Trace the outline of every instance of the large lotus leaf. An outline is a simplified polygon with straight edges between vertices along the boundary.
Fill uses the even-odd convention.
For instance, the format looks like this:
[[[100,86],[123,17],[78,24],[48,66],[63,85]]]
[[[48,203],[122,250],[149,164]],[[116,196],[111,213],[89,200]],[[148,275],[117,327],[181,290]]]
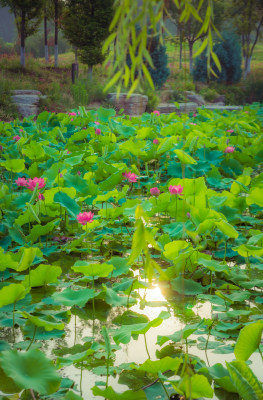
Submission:
[[[116,111],[113,109],[108,109],[101,107],[97,110],[98,116],[99,121],[106,122],[108,122],[110,118],[116,115]]]
[[[83,261],[77,261],[72,268],[75,272],[77,272],[81,273],[86,276],[91,277],[98,277],[96,278],[102,277],[106,277],[113,271],[114,267],[113,265],[108,264],[104,263],[100,264],[91,264],[87,262]]]
[[[89,357],[87,356],[89,356],[94,353],[94,350],[93,349],[89,349],[80,353],[76,353],[69,355],[61,357],[57,357],[56,362],[57,367],[59,368],[76,363],[83,361]]]
[[[66,306],[72,306],[76,305],[80,307],[84,307],[87,302],[91,299],[95,297],[95,293],[93,289],[87,289],[73,290],[70,288],[68,288],[63,291],[59,293],[55,293],[52,297],[55,301],[62,304]]]
[[[18,262],[12,259],[12,253],[5,253],[3,249],[1,247],[0,250],[0,271],[3,271],[7,269],[7,268],[16,269],[17,269],[18,265]]]
[[[114,391],[114,389],[110,386],[105,389],[100,389],[99,387],[95,386],[92,389],[93,394],[96,396],[101,396],[107,399],[108,400],[134,400],[136,397],[136,400],[147,400],[146,394],[145,394],[143,390],[141,390],[134,392],[133,390],[129,390],[122,393],[118,393]]]
[[[64,329],[64,325],[63,323],[59,323],[54,319],[55,322],[52,321],[52,322],[46,320],[32,315],[24,311],[25,312],[21,312],[21,314],[24,318],[28,319],[31,323],[37,327],[42,327],[47,331],[51,331],[55,329],[58,330],[62,330]]]
[[[109,176],[107,179],[102,182],[100,182],[99,187],[101,191],[106,191],[114,189],[123,179],[122,173],[124,172],[124,169],[120,170],[122,171],[118,171]]]
[[[65,394],[64,400],[83,400],[83,397],[80,396],[71,390],[69,390],[66,395]]]
[[[0,165],[7,169],[8,171],[17,172],[15,173],[22,172],[25,168],[25,163],[24,159],[10,159],[0,163]]]
[[[18,266],[16,270],[17,271],[19,272],[24,271],[30,267],[34,260],[36,256],[37,252],[38,249],[34,247],[29,247],[31,248],[25,248],[21,258]]]
[[[259,257],[263,255],[263,249],[262,247],[254,246],[246,244],[242,244],[242,245],[233,248],[234,251],[238,252],[239,255],[246,258],[252,256],[259,256]]]
[[[21,391],[20,387],[18,387],[12,379],[6,375],[1,367],[0,368],[0,391],[7,394],[8,393],[18,393]],[[1,398],[3,398],[2,396]],[[10,397],[9,398],[10,400]]]
[[[128,263],[128,260],[124,260],[126,259],[122,257],[112,257],[108,262],[109,264],[114,266],[114,269],[112,273],[112,276],[115,277],[128,273],[130,267]]]
[[[203,321],[202,319],[199,323],[187,325],[181,330],[177,331],[171,335],[165,336],[158,336],[157,339],[157,343],[162,346],[165,343],[169,340],[171,340],[174,342],[179,342],[184,339],[186,339],[192,334],[198,330],[202,325],[203,327]]]
[[[61,192],[62,192],[68,195],[70,198],[74,199],[76,196],[76,192],[75,188],[71,187],[70,188],[66,187],[60,187],[62,188],[54,187],[53,188],[46,190],[45,191],[44,198],[45,196],[45,204],[48,205],[54,205],[54,197],[56,193]]]
[[[170,314],[166,312],[161,312],[159,316],[151,321],[150,321],[146,323],[137,323],[128,325],[124,325],[120,327],[117,331],[115,329],[112,334],[114,340],[116,344],[122,343],[125,344],[129,343],[130,340],[132,335],[146,334],[152,327],[158,327],[162,323],[164,319],[170,318]]]
[[[72,199],[65,193],[61,192],[57,192],[54,197],[54,201],[55,203],[59,203],[61,206],[65,207],[69,214],[74,217],[81,212],[80,206],[76,203],[76,201]]]
[[[180,294],[191,295],[196,295],[204,292],[205,288],[199,283],[191,279],[185,279],[181,276],[179,276],[171,281],[172,289]]]
[[[57,223],[59,222],[59,220],[55,220],[43,225],[38,225],[40,224],[33,226],[33,227],[30,233],[31,234],[27,236],[27,240],[33,243],[40,237],[46,235],[52,231]]]
[[[184,394],[187,399],[191,397],[194,399],[197,399],[202,397],[211,398],[213,397],[213,390],[210,385],[206,377],[202,375],[198,374],[194,374],[193,376],[189,377],[189,375],[186,375],[183,379],[179,384],[180,385],[172,383],[173,386],[180,394]]]
[[[179,241],[174,241],[169,243],[164,246],[164,253],[163,253],[165,257],[171,260],[175,259],[179,254],[182,251],[187,248],[191,246],[191,245],[189,242],[181,240],[177,240]]]
[[[105,299],[106,303],[114,307],[116,307],[127,306],[129,302],[129,305],[136,303],[136,300],[127,296],[119,296],[115,291],[110,288],[107,288],[104,284],[103,286],[105,293]]]
[[[253,372],[245,362],[246,361],[233,361],[229,363],[226,361],[227,368],[229,372],[232,382],[241,398],[245,400],[263,400],[263,389],[261,384],[258,379]]]
[[[219,262],[215,260],[210,260],[202,258],[198,258],[198,262],[201,266],[202,265],[209,270],[215,272],[224,272],[228,274],[229,273],[229,269],[227,265],[226,264],[222,264]]]
[[[67,173],[64,177],[64,184],[67,184],[64,186],[76,188],[77,193],[78,191],[82,196],[90,194],[89,191],[89,187],[86,180],[76,174],[76,175],[71,174]]]
[[[237,359],[238,360],[242,360],[247,361],[253,352],[257,350],[259,347],[261,340],[263,328],[263,321],[258,321],[247,325],[241,329],[238,338],[237,342],[235,346],[234,353]]]
[[[158,372],[162,372],[162,373],[168,370],[173,370],[176,376],[176,374],[180,365],[183,361],[183,360],[177,357],[178,358],[172,358],[167,356],[159,360],[153,361],[149,359],[144,362],[140,367],[134,366],[133,367],[139,370],[141,370],[158,376]]]
[[[181,150],[177,149],[178,150],[174,150],[174,151],[182,164],[195,164],[198,162],[188,154]]]
[[[44,157],[45,156],[45,152],[41,144],[36,142],[37,141],[31,141],[31,143],[30,144],[23,147],[23,152],[29,159],[33,160],[37,160]]]
[[[61,275],[62,271],[61,267],[56,266],[41,264],[34,270],[31,270],[29,275],[27,276],[26,277],[23,283],[26,288],[27,286],[34,287],[38,287],[52,283],[53,283],[57,282],[57,278]],[[29,284],[30,281],[30,286]]]
[[[11,350],[5,351],[0,354],[0,364],[4,372],[8,377],[12,378],[16,385],[22,389],[32,389],[41,394],[50,394],[56,392],[60,386],[61,378],[57,373],[52,361],[46,358],[44,354],[39,349],[31,349],[26,352],[19,352],[16,350]]]
[[[261,187],[254,187],[256,188],[252,188],[251,191],[246,199],[248,205],[255,204],[259,205],[259,206],[263,207],[263,188]]]
[[[239,234],[238,233],[234,227],[227,222],[223,220],[220,221],[215,223],[217,227],[222,233],[230,238],[237,238]]]
[[[2,307],[6,305],[15,303],[20,300],[24,298],[28,292],[28,290],[21,284],[15,284],[13,283],[3,287],[0,291],[0,307]]]

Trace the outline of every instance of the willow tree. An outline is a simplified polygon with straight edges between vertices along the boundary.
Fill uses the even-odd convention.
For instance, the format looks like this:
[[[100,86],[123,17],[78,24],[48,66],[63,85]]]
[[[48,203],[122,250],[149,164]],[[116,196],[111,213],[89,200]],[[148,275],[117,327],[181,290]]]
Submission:
[[[25,68],[25,42],[26,38],[34,34],[37,30],[42,20],[43,16],[43,12],[45,0],[0,0],[1,5],[9,7],[10,11],[14,14],[16,23],[20,38],[20,62],[22,67]]]
[[[147,32],[151,29],[154,35],[160,35],[161,42],[165,26],[165,18],[169,13],[169,0],[141,0],[140,2],[132,0],[115,0],[115,13],[110,26],[110,34],[104,44],[103,51],[107,56],[103,65],[110,64],[109,74],[111,78],[105,88],[105,91],[117,83],[117,92],[120,92],[122,85],[129,89],[129,94],[133,93],[146,77],[153,90],[154,86],[150,74],[146,65],[149,64],[153,69],[153,65],[147,45]],[[206,36],[200,47],[199,53],[204,51],[208,54],[207,65],[209,73],[214,73],[211,67],[211,57],[220,71],[220,64],[216,55],[213,51],[213,33],[215,32],[220,36],[213,22],[213,0],[209,0],[203,18],[199,14],[199,10],[203,3],[203,0],[199,0],[199,4],[196,8],[193,0],[172,0],[175,6],[180,9],[181,14],[180,21],[187,22],[191,16],[202,24],[198,34]],[[127,66],[126,59],[128,53],[131,59],[131,67]]]

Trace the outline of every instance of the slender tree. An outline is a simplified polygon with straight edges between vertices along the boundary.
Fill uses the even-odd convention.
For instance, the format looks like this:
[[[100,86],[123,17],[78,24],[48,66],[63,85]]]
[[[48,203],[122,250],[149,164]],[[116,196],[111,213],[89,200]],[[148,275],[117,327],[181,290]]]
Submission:
[[[45,5],[44,14],[44,38],[45,54],[45,61],[47,62],[49,61],[48,48],[48,30],[47,25],[48,21],[47,8]]]
[[[109,34],[109,26],[113,16],[113,4],[114,0],[66,0],[65,5],[65,11],[62,20],[62,28],[65,36],[72,45],[78,49],[78,53],[82,62],[88,65],[88,75],[91,80],[92,78],[93,66],[102,62],[104,58],[102,54],[102,44]]]
[[[261,30],[263,26],[263,4],[262,0],[230,0],[226,9],[226,13],[231,19],[232,23],[236,28],[238,33],[241,37],[243,57],[244,59],[244,77],[245,79],[251,70],[250,63],[251,65],[251,60],[255,46],[260,36]]]
[[[8,6],[11,12],[14,13],[16,23],[20,38],[21,49],[20,52],[20,62],[22,67],[25,68],[25,42],[26,38],[34,34],[37,30],[40,24],[43,17],[43,12],[45,0],[0,0],[0,4],[4,6]]]

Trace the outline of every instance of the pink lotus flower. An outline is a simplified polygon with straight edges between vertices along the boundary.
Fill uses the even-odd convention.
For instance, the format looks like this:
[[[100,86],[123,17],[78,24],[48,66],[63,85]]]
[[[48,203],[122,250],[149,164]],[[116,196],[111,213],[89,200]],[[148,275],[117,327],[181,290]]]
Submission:
[[[0,151],[4,150],[3,149],[3,146],[1,144],[0,146]]]
[[[124,172],[122,175],[130,182],[133,183],[137,182],[138,177],[137,177],[135,173],[128,172]]]
[[[96,127],[95,133],[96,135],[100,135],[101,133],[101,129],[97,128]]]
[[[224,152],[227,153],[233,153],[235,151],[235,147],[231,146],[228,146],[225,150]]]
[[[60,172],[60,177],[63,178],[63,174],[61,173]]]
[[[71,112],[67,114],[70,116],[76,116],[76,113],[75,112]]]
[[[84,213],[80,213],[77,215],[77,219],[80,224],[85,225],[88,223],[94,222],[93,221],[93,219],[94,213],[90,212],[82,212]]]
[[[190,122],[191,125],[196,125],[198,124],[194,123]]]
[[[38,198],[39,200],[43,200],[44,202],[45,198],[43,195],[43,194],[39,193]]]
[[[155,144],[159,144],[159,140],[158,139],[154,139],[153,142]]]
[[[94,123],[95,125],[99,125],[101,124],[97,121],[95,121]]]
[[[19,132],[22,133],[23,131],[22,127],[20,130],[19,128]]]
[[[38,184],[38,189],[40,189],[44,188],[46,184],[44,179],[43,178],[39,178],[35,177],[36,178],[30,179],[28,180],[27,185],[28,189],[32,191],[34,190],[37,184]]]
[[[15,182],[17,185],[18,186],[23,187],[27,187],[28,182],[27,181],[23,176],[22,178],[18,178]]]
[[[78,176],[81,176],[81,171],[77,171]]]
[[[195,113],[194,112],[193,117],[196,117],[198,115]]]
[[[150,189],[150,192],[152,196],[158,196],[160,194],[160,190],[156,187],[154,187]]]
[[[232,133],[235,131],[231,129],[230,129],[228,130],[227,131],[227,132]]]
[[[17,142],[22,138],[18,135],[17,135],[13,137],[13,141],[14,140]]]
[[[160,111],[156,110],[155,111],[154,109],[153,114],[160,116]]]
[[[183,187],[180,185],[174,186],[170,185],[169,188],[169,192],[173,195],[180,195],[183,191]]]
[[[71,154],[72,153],[68,150],[66,150],[67,152],[67,154]]]
[[[244,111],[244,113],[248,113],[248,111]]]
[[[80,115],[80,112],[78,112],[78,115]]]

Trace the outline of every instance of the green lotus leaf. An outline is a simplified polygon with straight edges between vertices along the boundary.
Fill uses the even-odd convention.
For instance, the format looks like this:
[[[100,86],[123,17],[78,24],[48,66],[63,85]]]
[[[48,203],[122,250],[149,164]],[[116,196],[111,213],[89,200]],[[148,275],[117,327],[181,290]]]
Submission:
[[[64,291],[53,294],[52,297],[55,301],[60,303],[66,306],[72,306],[77,305],[80,307],[84,307],[86,303],[90,300],[95,297],[95,293],[93,289],[87,289],[73,290],[69,288],[68,288],[64,290]]]
[[[106,277],[113,271],[114,267],[113,265],[108,264],[104,263],[100,264],[91,264],[87,262],[83,261],[77,261],[72,268],[75,272],[81,273],[86,276],[91,277],[98,277],[96,278],[102,277]]]
[[[0,291],[0,307],[2,307],[6,305],[15,303],[20,300],[24,298],[28,292],[28,288],[27,290],[22,284],[17,284],[13,283],[6,286],[4,286]]]
[[[253,352],[257,350],[259,347],[261,340],[263,328],[263,321],[258,321],[247,325],[241,329],[238,338],[237,342],[235,346],[234,353],[237,359],[240,360],[247,361]]]
[[[55,203],[59,203],[62,207],[65,207],[69,214],[70,215],[73,217],[74,217],[81,212],[80,206],[76,203],[76,201],[72,199],[65,193],[61,192],[57,192],[54,196],[54,201]]]
[[[181,150],[174,150],[174,151],[182,164],[197,164],[197,161],[189,155],[183,151]]]
[[[10,159],[0,163],[1,167],[2,166],[9,171],[16,172],[14,173],[22,172],[25,168],[25,163],[24,159]]]
[[[143,390],[140,390],[135,392],[132,390],[124,391],[123,393],[119,393],[115,392],[113,388],[110,386],[105,389],[101,389],[96,386],[95,385],[92,389],[93,394],[96,396],[101,396],[107,399],[108,400],[134,400],[136,396],[136,400],[147,400],[146,394],[145,394]]]
[[[141,370],[152,374],[157,376],[159,372],[164,372],[168,370],[171,370],[176,374],[179,368],[183,361],[181,358],[173,358],[166,356],[168,357],[165,357],[160,360],[153,361],[149,359],[144,362],[140,367],[134,366],[132,367],[138,369],[136,370]]]
[[[57,373],[52,361],[47,358],[39,349],[30,349],[26,352],[19,352],[16,350],[11,350],[3,351],[0,355],[0,365],[7,377],[11,378],[20,389],[32,389],[41,394],[50,394],[56,392],[60,386],[61,378]]]
[[[38,317],[32,315],[24,311],[24,312],[19,313],[25,318],[28,319],[31,323],[37,327],[42,327],[47,331],[51,331],[55,329],[58,330],[62,330],[64,329],[64,325],[63,323],[51,322]],[[55,318],[54,319],[56,322]]]
[[[61,267],[56,266],[41,264],[35,269],[30,271],[29,275],[27,276],[26,277],[23,283],[26,288],[28,286],[33,287],[38,287],[57,282],[57,278],[61,275],[62,271]]]

